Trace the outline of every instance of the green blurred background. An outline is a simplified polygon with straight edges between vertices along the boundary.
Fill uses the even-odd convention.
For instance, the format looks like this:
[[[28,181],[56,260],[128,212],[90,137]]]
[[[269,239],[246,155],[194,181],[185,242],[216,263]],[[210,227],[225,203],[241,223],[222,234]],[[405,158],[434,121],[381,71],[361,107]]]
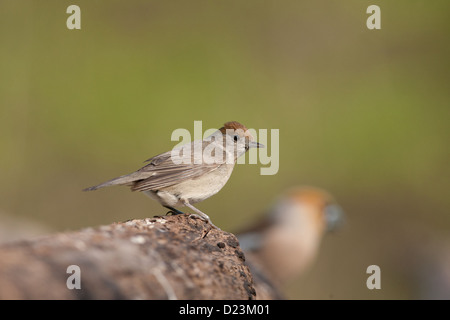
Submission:
[[[450,2],[446,0],[303,1],[4,1],[0,2],[0,210],[3,214],[37,222],[56,232],[163,214],[166,210],[143,195],[131,193],[125,188],[112,188],[85,194],[81,189],[140,168],[143,160],[172,148],[171,133],[176,128],[193,129],[193,120],[203,120],[203,129],[220,127],[225,121],[236,120],[251,128],[280,129],[280,171],[274,176],[259,176],[260,165],[238,165],[228,183],[219,194],[198,205],[199,209],[209,214],[217,225],[228,231],[236,230],[256,219],[280,192],[293,185],[310,185],[325,188],[333,194],[347,213],[347,223],[339,232],[325,236],[317,262],[307,275],[288,285],[286,294],[293,299],[398,299],[417,298],[419,285],[410,271],[416,264],[416,248],[436,247],[448,240],[450,224],[449,124],[450,96]],[[381,267],[382,290],[371,290],[366,288],[366,268],[373,263]],[[81,30],[68,30],[66,9],[72,3],[81,7]],[[372,3],[381,7],[381,30],[368,30],[366,9]]]

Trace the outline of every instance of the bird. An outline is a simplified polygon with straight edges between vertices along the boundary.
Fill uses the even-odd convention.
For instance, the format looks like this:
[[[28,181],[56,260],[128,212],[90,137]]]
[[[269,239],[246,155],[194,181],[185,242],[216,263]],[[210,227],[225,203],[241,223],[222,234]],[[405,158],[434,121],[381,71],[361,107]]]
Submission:
[[[263,148],[263,144],[256,142],[246,127],[237,121],[228,121],[222,127],[203,140],[196,140],[181,146],[176,147],[169,151],[155,156],[145,161],[146,165],[136,171],[88,188],[83,189],[83,191],[92,191],[100,188],[117,185],[129,186],[132,191],[140,191],[170,210],[171,214],[185,214],[174,207],[186,206],[195,212],[198,216],[218,229],[211,221],[209,216],[193,206],[193,204],[200,202],[212,196],[221,190],[229,179],[237,159],[244,154],[251,148]]]
[[[343,222],[344,216],[343,211],[330,194],[324,190],[315,187],[304,186],[291,188],[280,195],[264,216],[251,226],[235,234],[238,239],[254,278],[256,292],[261,298],[274,297],[279,298],[283,297],[279,288],[296,278],[310,268],[317,256],[322,238],[327,231],[336,230]],[[268,292],[272,292],[271,296]]]

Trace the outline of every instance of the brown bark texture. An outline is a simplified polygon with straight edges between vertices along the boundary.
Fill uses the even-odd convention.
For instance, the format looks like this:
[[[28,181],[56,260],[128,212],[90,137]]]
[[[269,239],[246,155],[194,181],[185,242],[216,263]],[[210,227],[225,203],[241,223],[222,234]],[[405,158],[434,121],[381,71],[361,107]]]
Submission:
[[[256,299],[256,294],[252,276],[245,262],[245,257],[239,246],[239,242],[234,235],[211,227],[208,223],[194,216],[183,215],[139,219],[71,232],[59,233],[41,237],[31,240],[8,243],[0,246],[0,299]],[[69,289],[70,285],[76,283],[73,277],[77,274],[69,266],[79,267],[79,279],[80,289]]]

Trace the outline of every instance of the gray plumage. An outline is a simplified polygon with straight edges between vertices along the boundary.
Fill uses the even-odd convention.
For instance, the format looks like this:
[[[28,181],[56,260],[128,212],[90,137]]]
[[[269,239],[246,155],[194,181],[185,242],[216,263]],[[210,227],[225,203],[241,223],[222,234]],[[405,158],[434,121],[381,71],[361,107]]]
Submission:
[[[196,164],[195,161],[198,156],[194,151],[194,144],[199,142],[195,141],[190,144],[191,148],[191,154],[186,154],[180,148],[180,158],[178,159],[188,163],[176,163],[172,158],[172,150],[161,154],[144,161],[149,163],[135,172],[115,178],[95,186],[84,189],[83,191],[91,191],[108,186],[119,185],[131,186],[131,191],[143,191],[159,189],[171,186],[190,179],[194,179],[215,170],[226,163],[216,163],[208,164],[204,163]],[[202,145],[204,146],[210,143],[209,141],[201,141]]]
[[[84,189],[84,191],[92,191],[101,188],[116,185],[123,185],[130,186],[132,191],[139,191],[158,201],[173,212],[182,213],[172,207],[179,206],[187,206],[213,225],[207,215],[191,205],[202,201],[217,193],[228,181],[238,157],[242,155],[251,147],[265,147],[254,141],[246,127],[237,122],[233,121],[228,123],[204,140],[198,140],[191,143],[161,154],[147,160],[149,163],[135,172],[115,178],[100,184]]]

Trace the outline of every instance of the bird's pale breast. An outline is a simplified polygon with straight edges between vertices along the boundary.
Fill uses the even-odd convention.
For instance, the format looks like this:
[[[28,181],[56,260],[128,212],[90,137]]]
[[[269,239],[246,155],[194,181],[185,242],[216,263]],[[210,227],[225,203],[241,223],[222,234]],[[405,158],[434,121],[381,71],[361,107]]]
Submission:
[[[183,205],[182,200],[187,200],[190,204],[200,202],[212,196],[221,190],[228,180],[234,168],[234,164],[223,164],[213,171],[194,179],[187,180],[175,185],[158,190],[157,195],[158,201],[164,205],[171,206],[179,206]]]

